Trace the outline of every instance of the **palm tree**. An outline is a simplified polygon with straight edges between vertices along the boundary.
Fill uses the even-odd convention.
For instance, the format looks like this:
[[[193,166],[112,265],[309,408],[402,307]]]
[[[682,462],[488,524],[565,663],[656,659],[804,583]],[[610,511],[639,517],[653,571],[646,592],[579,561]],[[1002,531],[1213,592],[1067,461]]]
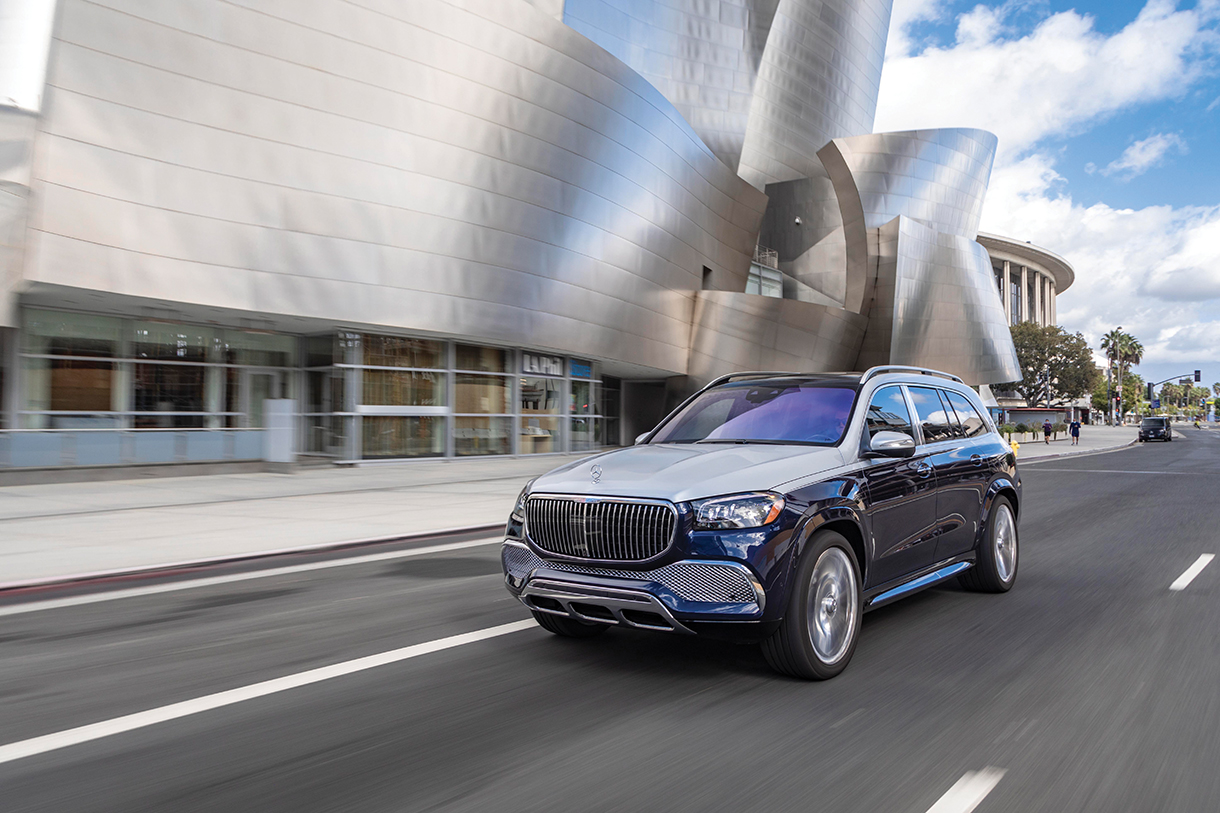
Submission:
[[[1126,371],[1139,364],[1145,351],[1140,341],[1130,334],[1122,331],[1121,326],[1105,334],[1101,342],[1101,348],[1105,353],[1111,367],[1117,367],[1116,388],[1121,402],[1121,394]]]

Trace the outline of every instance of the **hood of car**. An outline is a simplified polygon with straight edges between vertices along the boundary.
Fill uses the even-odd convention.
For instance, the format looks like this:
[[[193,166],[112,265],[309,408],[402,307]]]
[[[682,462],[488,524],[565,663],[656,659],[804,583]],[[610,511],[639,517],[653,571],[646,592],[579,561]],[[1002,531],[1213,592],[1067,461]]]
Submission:
[[[845,459],[837,448],[792,445],[748,444],[646,444],[614,451],[568,464],[539,477],[530,492],[649,498],[683,502],[739,492],[772,490],[788,482],[842,465]]]

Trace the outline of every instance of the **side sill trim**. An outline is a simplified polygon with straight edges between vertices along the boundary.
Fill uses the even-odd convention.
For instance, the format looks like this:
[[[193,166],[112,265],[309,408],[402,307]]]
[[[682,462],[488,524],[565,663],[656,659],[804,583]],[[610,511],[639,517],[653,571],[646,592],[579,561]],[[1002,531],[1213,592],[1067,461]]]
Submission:
[[[951,577],[973,566],[973,562],[960,562],[944,567],[898,586],[875,597],[868,602],[867,607],[871,609],[897,599]]]

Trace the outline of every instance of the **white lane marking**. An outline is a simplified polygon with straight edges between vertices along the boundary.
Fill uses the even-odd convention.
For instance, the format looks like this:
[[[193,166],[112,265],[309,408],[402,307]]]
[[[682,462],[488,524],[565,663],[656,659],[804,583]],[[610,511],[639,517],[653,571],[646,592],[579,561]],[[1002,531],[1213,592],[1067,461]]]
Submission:
[[[971,813],[994,788],[1005,774],[1005,770],[991,767],[987,767],[979,771],[966,773],[929,809],[927,813]]]
[[[533,620],[525,620],[483,629],[389,651],[277,678],[99,722],[0,746],[0,764],[7,763],[242,702],[436,652],[537,627]]]
[[[1189,568],[1170,585],[1169,589],[1172,591],[1181,591],[1185,589],[1214,558],[1214,554],[1202,554]]]
[[[1213,476],[1209,473],[1189,471],[1156,471],[1134,470],[1106,470],[1039,467],[1038,471],[1046,471],[1080,473],[1132,474],[1139,475],[1181,475],[1204,476]]]
[[[499,543],[503,537],[498,536],[494,538],[442,544],[397,551],[393,551],[289,566],[139,587],[5,606],[0,606],[0,616],[8,616],[142,596],[173,592],[217,585],[325,569],[401,559],[434,553],[452,551]]]

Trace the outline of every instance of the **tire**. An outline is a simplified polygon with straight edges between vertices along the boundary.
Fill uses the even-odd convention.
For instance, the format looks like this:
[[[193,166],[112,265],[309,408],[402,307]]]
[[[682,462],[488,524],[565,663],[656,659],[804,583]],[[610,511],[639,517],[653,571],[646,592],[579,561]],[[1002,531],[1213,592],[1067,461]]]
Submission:
[[[778,673],[809,680],[825,680],[838,675],[850,662],[858,641],[862,611],[862,591],[859,565],[848,541],[841,535],[832,531],[823,531],[814,535],[796,566],[793,585],[784,619],[776,632],[762,643],[762,651],[769,665]]]
[[[534,618],[541,627],[552,633],[561,637],[572,638],[591,638],[602,634],[608,630],[609,625],[595,622],[584,622],[579,620],[536,611],[531,611]]]
[[[1009,591],[1015,582],[1019,561],[1019,546],[1015,511],[1007,498],[997,497],[992,507],[990,516],[974,567],[959,575],[959,582],[965,589],[977,592],[1000,593]]]

